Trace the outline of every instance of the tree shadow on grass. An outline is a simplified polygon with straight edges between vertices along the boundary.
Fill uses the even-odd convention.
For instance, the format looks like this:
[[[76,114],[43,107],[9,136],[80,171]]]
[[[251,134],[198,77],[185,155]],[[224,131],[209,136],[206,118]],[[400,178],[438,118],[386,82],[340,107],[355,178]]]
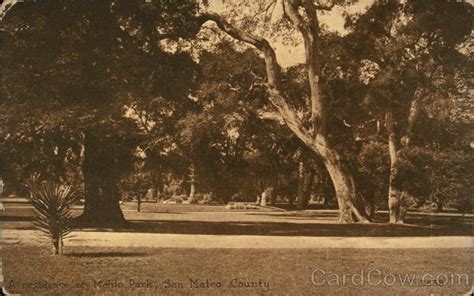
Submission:
[[[381,213],[376,216],[372,224],[337,224],[337,212],[309,212],[265,213],[246,213],[258,220],[256,216],[269,217],[276,221],[224,221],[166,220],[160,220],[160,215],[156,215],[156,220],[148,220],[137,218],[128,220],[125,225],[102,228],[76,225],[75,229],[81,231],[99,231],[122,232],[185,234],[222,235],[257,235],[280,236],[297,236],[360,237],[364,236],[375,237],[409,237],[418,236],[422,237],[437,236],[472,236],[474,218],[469,216],[431,215],[412,213],[407,214],[405,225],[391,225],[386,223],[387,213]],[[0,220],[7,221],[7,224],[13,224],[24,223],[31,224],[31,217],[8,217],[2,216]],[[22,224],[23,228],[27,226]],[[306,222],[303,220],[311,220]]]
[[[179,221],[171,220],[165,221],[133,220],[123,227],[112,228],[108,231],[121,232],[154,233],[183,234],[226,235],[257,235],[280,236],[297,236],[360,237],[366,236],[373,237],[410,237],[419,236],[423,237],[436,236],[472,236],[472,224],[464,224],[460,223],[443,225],[392,225],[384,223],[360,224],[314,223],[294,223],[272,222],[220,222],[198,221]],[[90,228],[84,231],[96,231]]]
[[[334,212],[322,212],[314,213],[316,212],[295,211],[290,212],[252,212],[246,213],[247,215],[258,216],[265,216],[273,218],[282,219],[287,219],[289,218],[293,220],[298,219],[327,219],[336,221],[338,217],[338,213]]]
[[[0,217],[0,221],[9,221],[13,222],[24,221],[34,221],[34,216],[23,216],[3,215],[1,216]]]
[[[440,213],[431,215],[424,213],[409,212],[405,218],[405,222],[404,227],[410,227],[441,226],[439,227],[447,226],[451,227],[457,225],[461,227],[467,226],[472,228],[474,225],[474,217],[470,216],[452,215]],[[329,220],[336,221],[338,217],[337,211],[327,212],[294,211],[293,211],[294,212],[278,213],[249,213],[246,215],[265,216],[273,218],[271,219],[292,220],[306,220],[310,219],[314,221],[319,220]],[[387,224],[388,213],[378,213],[373,217],[372,222],[380,224]]]
[[[122,209],[123,212],[127,212],[129,214],[133,214],[137,215],[144,214],[172,214],[185,215],[189,213],[190,212],[172,211],[160,210],[146,209],[142,209],[139,211],[138,211],[135,209]]]
[[[64,256],[71,257],[92,258],[109,257],[142,257],[150,255],[145,253],[127,252],[90,252],[85,253],[75,252],[70,252],[72,253],[68,253],[64,254]]]

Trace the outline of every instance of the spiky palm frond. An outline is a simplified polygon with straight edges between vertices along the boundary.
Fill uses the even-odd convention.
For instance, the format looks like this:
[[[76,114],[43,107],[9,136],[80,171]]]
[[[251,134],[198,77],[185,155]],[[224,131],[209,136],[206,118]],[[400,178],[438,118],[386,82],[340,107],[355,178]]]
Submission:
[[[76,201],[76,196],[70,185],[61,184],[54,182],[43,182],[39,184],[31,183],[27,185],[30,193],[30,202],[34,208],[36,215],[36,219],[34,223],[39,229],[48,235],[54,240],[59,240],[63,238],[71,232],[71,228],[69,222],[72,217],[71,211],[71,207]]]

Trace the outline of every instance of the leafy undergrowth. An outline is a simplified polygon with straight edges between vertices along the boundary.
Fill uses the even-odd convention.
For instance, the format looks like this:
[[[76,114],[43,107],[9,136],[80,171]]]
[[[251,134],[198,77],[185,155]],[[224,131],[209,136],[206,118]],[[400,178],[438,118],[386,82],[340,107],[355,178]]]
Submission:
[[[68,248],[64,257],[50,256],[49,250],[33,247],[6,245],[2,251],[5,286],[9,292],[24,295],[311,295],[428,295],[432,293],[466,293],[472,285],[462,282],[444,283],[444,276],[437,282],[429,276],[421,281],[423,274],[437,275],[442,274],[470,274],[473,251],[466,249],[389,249],[383,250],[363,249],[263,250],[184,249],[110,248],[90,248],[84,247]],[[398,276],[406,273],[415,275],[416,281],[402,283]],[[322,272],[316,274],[315,283],[323,285],[314,285],[311,280],[311,273],[316,267],[327,273],[323,277]],[[361,274],[361,269],[365,276],[363,285],[356,277],[353,283],[350,278],[354,274]],[[373,272],[370,284],[365,277],[370,270],[377,270],[381,273]],[[329,274],[338,274],[338,283],[334,282],[335,277]],[[349,274],[343,284],[342,274]],[[397,280],[392,285],[393,279],[391,275],[395,275]]]

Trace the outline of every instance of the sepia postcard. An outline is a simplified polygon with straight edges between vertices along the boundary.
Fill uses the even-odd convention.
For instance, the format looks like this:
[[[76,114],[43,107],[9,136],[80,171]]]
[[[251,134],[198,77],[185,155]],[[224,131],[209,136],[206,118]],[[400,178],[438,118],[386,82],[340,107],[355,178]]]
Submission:
[[[474,0],[2,0],[0,12],[0,295],[455,295],[473,295],[474,248],[474,142],[473,41]]]

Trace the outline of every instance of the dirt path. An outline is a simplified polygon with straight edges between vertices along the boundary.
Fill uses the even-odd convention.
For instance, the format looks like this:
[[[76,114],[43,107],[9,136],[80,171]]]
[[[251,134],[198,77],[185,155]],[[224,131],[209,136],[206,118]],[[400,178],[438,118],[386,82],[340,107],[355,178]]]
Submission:
[[[71,237],[65,240],[66,246],[90,246],[113,247],[148,247],[171,248],[239,248],[262,249],[283,249],[294,248],[298,249],[315,248],[396,248],[472,248],[474,244],[474,237],[462,236],[440,237],[321,237],[267,236],[229,235],[196,235],[178,234],[107,232],[77,231],[72,233]],[[48,244],[47,239],[37,230],[18,230],[8,229],[2,231],[2,244],[18,244],[27,245]]]

